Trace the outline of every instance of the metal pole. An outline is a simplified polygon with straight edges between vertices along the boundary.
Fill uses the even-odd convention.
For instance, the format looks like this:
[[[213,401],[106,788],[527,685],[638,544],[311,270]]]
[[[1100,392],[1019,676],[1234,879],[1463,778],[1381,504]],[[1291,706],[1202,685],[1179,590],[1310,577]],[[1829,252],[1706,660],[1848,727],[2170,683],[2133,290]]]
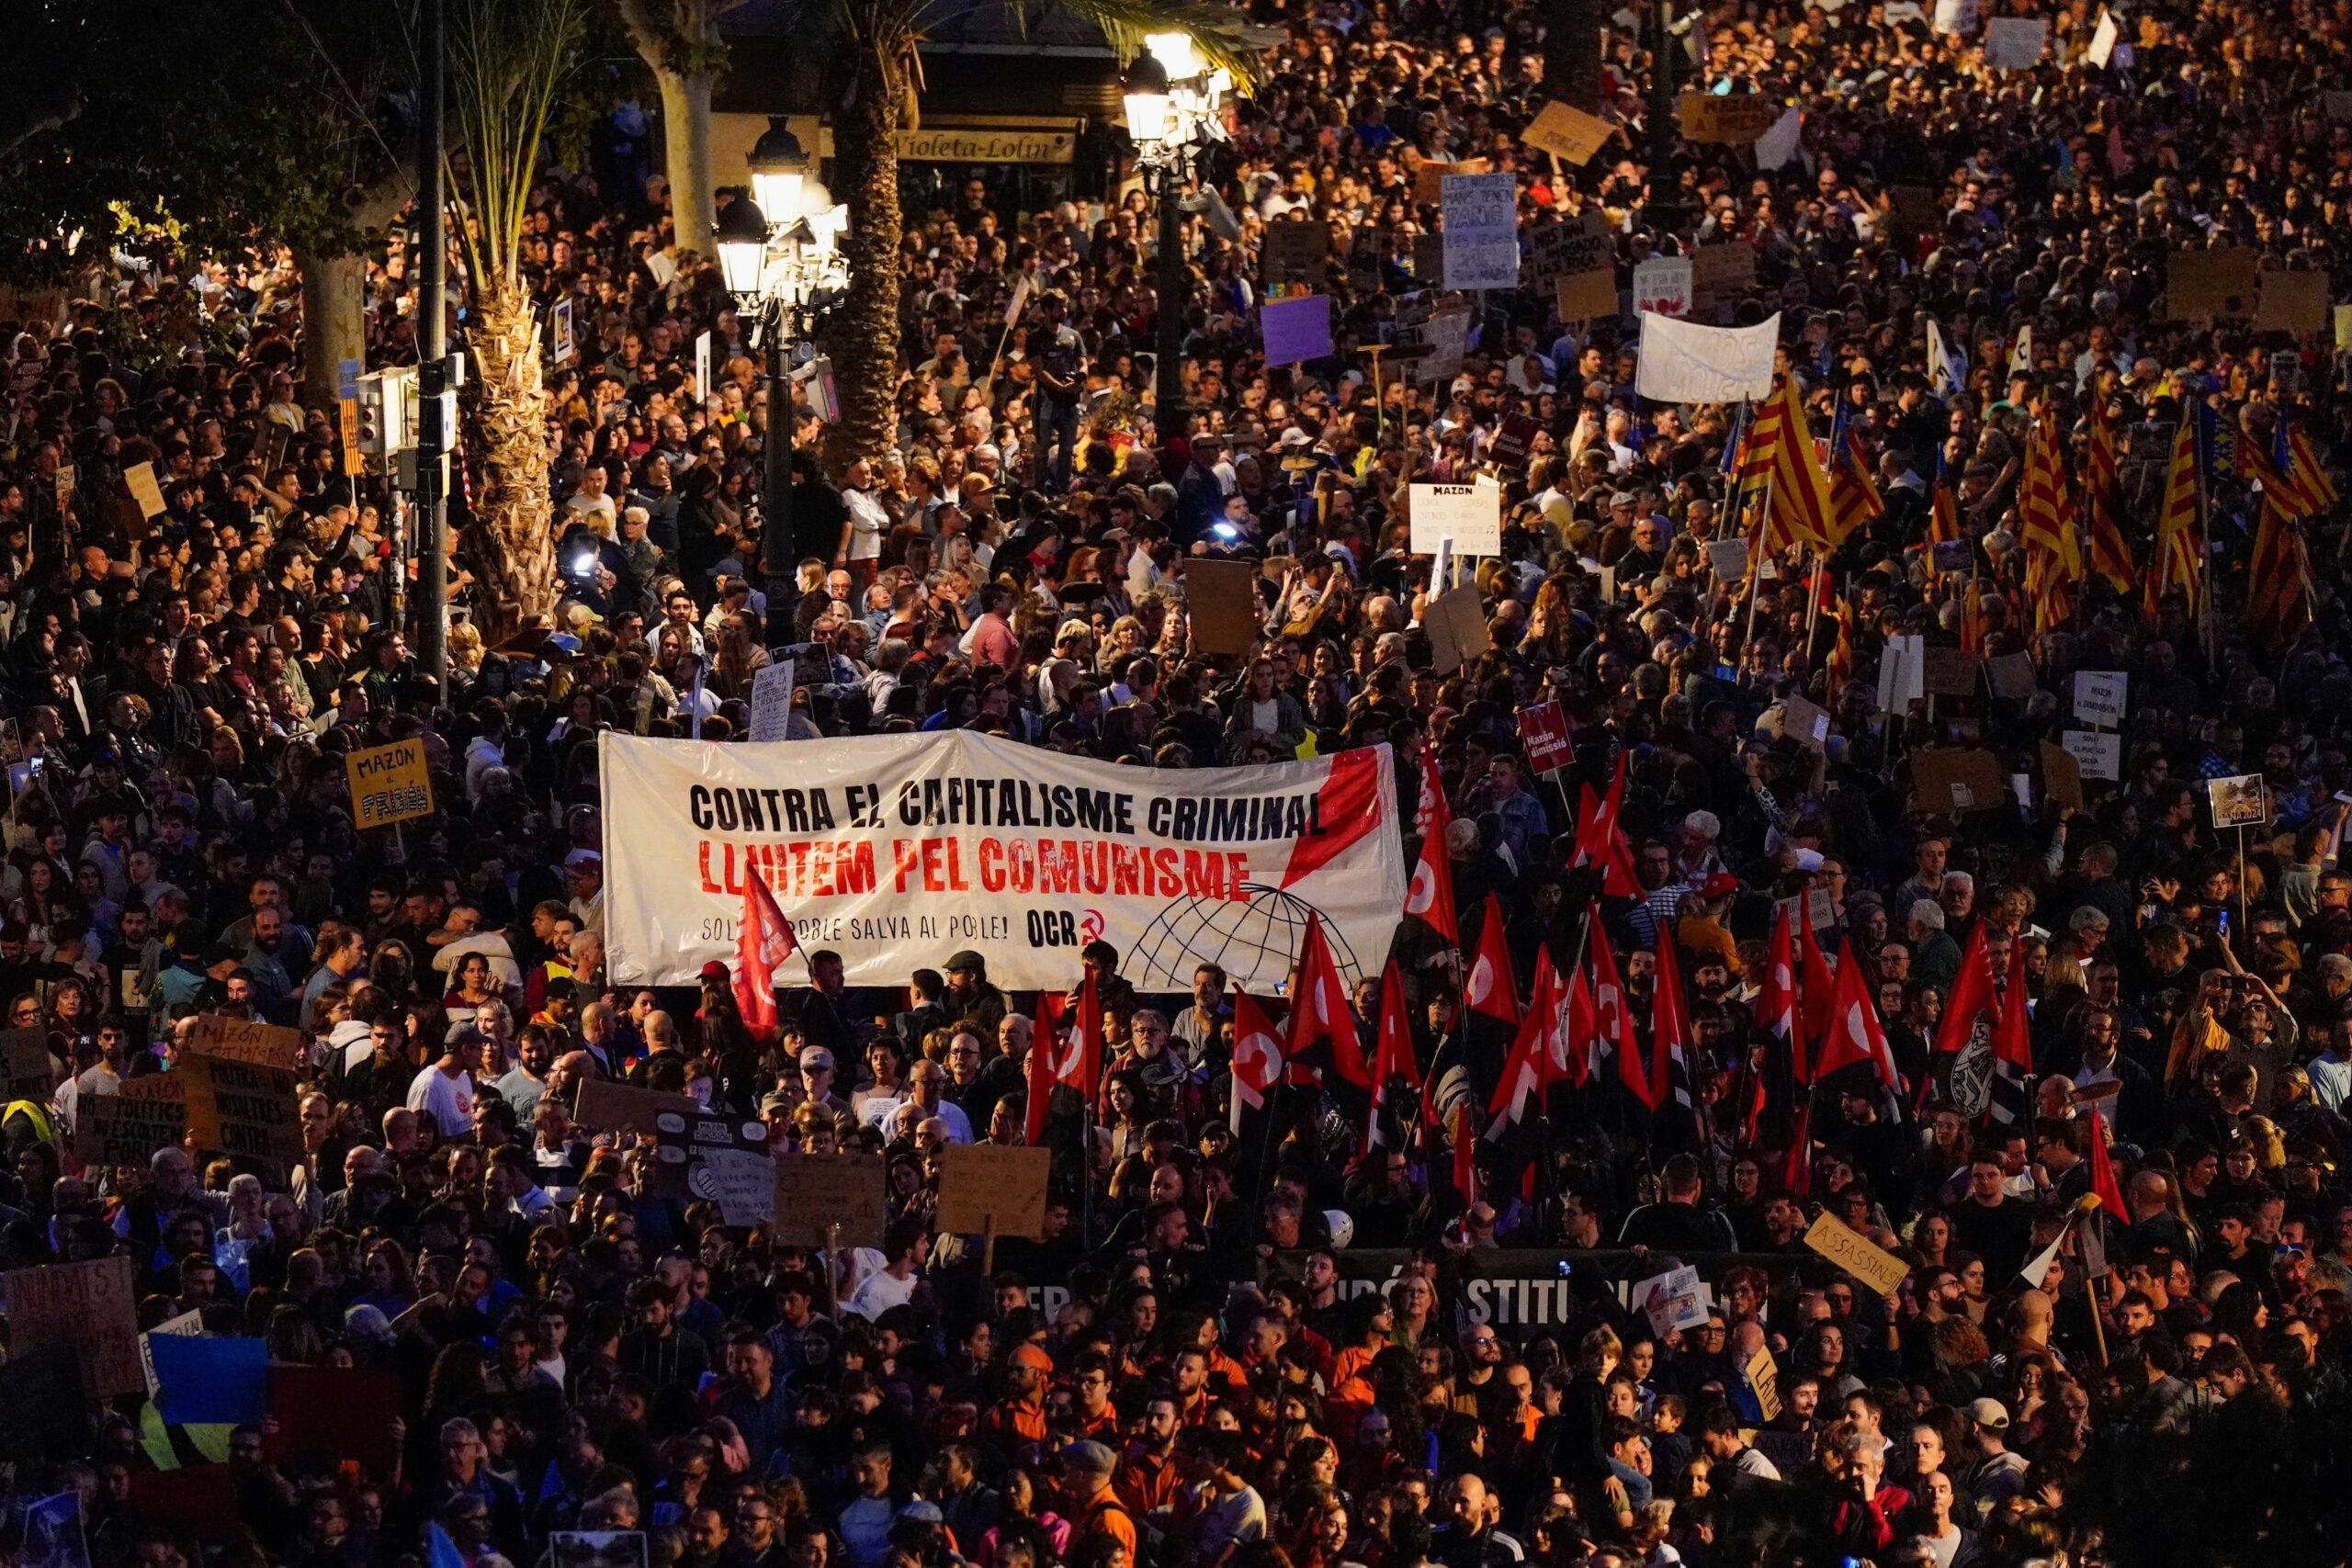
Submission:
[[[764,446],[764,525],[766,640],[772,649],[794,643],[797,572],[791,467],[792,463],[793,414],[789,381],[789,321],[784,310],[775,309],[767,336],[766,433]]]
[[[446,62],[444,0],[421,0],[418,157],[418,330],[420,417],[417,447],[418,536],[417,653],[422,671],[435,681],[447,699],[446,455],[450,445],[443,399],[447,388],[447,285],[443,149]]]
[[[1170,161],[1160,175],[1156,384],[1156,431],[1162,445],[1186,434],[1186,415],[1182,400],[1183,296],[1187,293],[1182,245],[1181,183],[1182,168],[1181,157]]]
[[[1673,30],[1675,0],[1657,0],[1655,7],[1657,37],[1653,63],[1649,113],[1650,164],[1645,220],[1653,229],[1662,232],[1674,227],[1679,220],[1679,191],[1673,183],[1672,156],[1675,135],[1677,100],[1672,56],[1675,44]]]

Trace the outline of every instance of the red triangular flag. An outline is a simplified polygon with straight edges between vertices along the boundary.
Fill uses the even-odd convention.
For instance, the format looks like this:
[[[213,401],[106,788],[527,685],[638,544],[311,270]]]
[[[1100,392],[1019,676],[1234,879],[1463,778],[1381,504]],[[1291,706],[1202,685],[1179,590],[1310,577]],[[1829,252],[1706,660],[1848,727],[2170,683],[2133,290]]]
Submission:
[[[1601,1044],[1615,1052],[1621,1083],[1646,1106],[1655,1111],[1657,1102],[1637,1052],[1632,1028],[1624,987],[1607,937],[1595,912],[1590,921],[1589,942],[1593,955],[1593,993],[1596,1035]]]
[[[1498,898],[1490,893],[1481,919],[1477,949],[1465,986],[1465,1000],[1471,1010],[1508,1025],[1516,1025],[1520,1017],[1515,981],[1503,935],[1503,916]]]
[[[1504,1127],[1520,1123],[1527,1114],[1531,1097],[1539,1102],[1545,1079],[1549,1029],[1545,1021],[1557,1001],[1546,990],[1543,978],[1551,973],[1548,964],[1540,967],[1537,992],[1511,1045],[1498,1087],[1488,1108],[1494,1118],[1487,1134],[1490,1141],[1499,1141]]]
[[[1405,913],[1424,922],[1451,948],[1461,943],[1449,858],[1445,846],[1446,827],[1450,821],[1441,793],[1435,807],[1432,828],[1423,835],[1404,906]]]
[[[1423,1088],[1413,1048],[1401,973],[1394,958],[1384,966],[1379,1016],[1377,1020],[1373,1069],[1374,1086],[1364,1148],[1366,1153],[1382,1142],[1381,1115],[1386,1104],[1390,1078],[1401,1076],[1417,1092]],[[1424,1092],[1419,1095],[1426,1114],[1429,1096]]]
[[[1059,1022],[1067,1009],[1067,999],[1058,994],[1039,992],[1026,1066],[1027,1099],[1024,1142],[1034,1147],[1040,1142],[1052,1089],[1057,1080],[1057,1065],[1061,1049],[1057,1035]]]
[[[1811,1083],[1819,1073],[1828,1070],[1820,1061],[1835,1003],[1836,984],[1808,919],[1793,919],[1802,962],[1801,981],[1798,992],[1798,1011],[1804,1039],[1796,1048],[1800,1082]]]
[[[1585,970],[1580,965],[1568,978],[1561,1034],[1566,1052],[1566,1070],[1568,1081],[1579,1089],[1598,1074],[1600,1043],[1595,1000]]]
[[[2013,940],[2007,989],[1993,1039],[1994,1055],[1993,1078],[1987,1110],[1988,1118],[2007,1124],[2020,1123],[2030,1116],[2034,1068],[2027,994],[2026,942]]]
[[[1077,1007],[1075,1038],[1072,1048],[1063,1054],[1056,1065],[1058,1079],[1078,1091],[1090,1106],[1095,1103],[1102,1088],[1102,1051],[1103,1026],[1101,1005],[1094,974],[1090,969],[1084,976]]]
[[[1238,1134],[1243,1110],[1262,1110],[1272,1089],[1285,1075],[1284,1053],[1280,1039],[1261,1005],[1246,991],[1236,993],[1233,1029],[1231,1125]]]
[[[1454,1115],[1453,1140],[1453,1179],[1455,1188],[1466,1203],[1476,1201],[1475,1187],[1475,1138],[1470,1099],[1466,1095],[1458,1102]]]
[[[747,870],[737,943],[738,964],[731,985],[744,1024],[755,1037],[775,1029],[779,1019],[775,996],[775,970],[797,949],[797,939],[759,872],[755,868]]]
[[[1426,838],[1433,831],[1442,832],[1443,825],[1451,816],[1445,795],[1442,778],[1434,751],[1425,748],[1422,752],[1421,787],[1417,804],[1414,830],[1417,835]]]
[[[1676,1100],[1685,1108],[1694,1105],[1690,1069],[1690,1032],[1679,972],[1679,954],[1670,922],[1661,921],[1657,928],[1656,988],[1653,1014],[1653,1040],[1649,1078],[1661,1105],[1669,1088]]]
[[[1815,1070],[1824,1075],[1853,1063],[1869,1062],[1885,1086],[1900,1094],[1901,1084],[1881,1021],[1863,978],[1862,966],[1849,943],[1842,953],[1836,977],[1831,1021],[1823,1040]]]
[[[2090,1168],[2090,1190],[2098,1199],[2102,1208],[2116,1216],[2119,1224],[2128,1226],[2133,1223],[2109,1156],[2104,1123],[2095,1104],[2086,1104],[2089,1148],[2087,1157]]]
[[[1302,1062],[1307,1050],[1319,1043],[1329,1046],[1334,1067],[1348,1081],[1368,1089],[1373,1084],[1372,1069],[1363,1058],[1356,1033],[1356,1025],[1318,914],[1310,912],[1298,962],[1296,991],[1287,1024],[1283,1054],[1289,1062]]]
[[[1933,1048],[1937,1055],[1956,1055],[1968,1046],[1980,1026],[1986,1031],[1988,1040],[1997,1036],[2001,1015],[1984,935],[1984,923],[1979,920],[1973,929],[1939,1027]],[[1924,1104],[1936,1077],[1932,1070],[1923,1075],[1914,1109]]]
[[[1606,796],[1578,821],[1574,865],[1598,865],[1604,868],[1603,894],[1614,897],[1641,897],[1641,892],[1628,844],[1619,821],[1626,767],[1625,754],[1621,753]],[[1590,799],[1589,785],[1584,798]]]

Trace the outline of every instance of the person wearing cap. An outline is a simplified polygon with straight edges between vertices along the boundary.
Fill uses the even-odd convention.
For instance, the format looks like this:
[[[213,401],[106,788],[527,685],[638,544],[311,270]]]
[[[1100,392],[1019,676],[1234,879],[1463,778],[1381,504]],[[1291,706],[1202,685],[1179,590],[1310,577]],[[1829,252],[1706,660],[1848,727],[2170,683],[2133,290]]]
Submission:
[[[1970,1440],[1976,1457],[1966,1468],[1965,1491],[1979,1522],[1990,1517],[1996,1508],[2023,1491],[2030,1461],[2008,1449],[2007,1442],[2011,1419],[2006,1406],[1993,1398],[1977,1398],[1968,1404],[1965,1412],[1970,1424]]]
[[[1064,1445],[1058,1456],[1075,1541],[1100,1531],[1118,1541],[1135,1563],[1140,1542],[1136,1524],[1113,1485],[1119,1461],[1113,1449],[1099,1441],[1086,1439]]]
[[[984,1039],[993,1037],[1006,1014],[1009,1005],[1002,992],[988,980],[986,958],[977,951],[966,949],[951,953],[944,965],[947,982],[944,1006],[953,1021],[972,1024]]]

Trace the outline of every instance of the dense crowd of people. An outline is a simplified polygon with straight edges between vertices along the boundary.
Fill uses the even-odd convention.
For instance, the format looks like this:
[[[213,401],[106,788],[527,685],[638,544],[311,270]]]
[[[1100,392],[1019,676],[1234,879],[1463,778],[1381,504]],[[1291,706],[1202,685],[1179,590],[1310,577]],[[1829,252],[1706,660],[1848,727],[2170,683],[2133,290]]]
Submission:
[[[2352,160],[2343,5],[1986,6],[2050,23],[2039,64],[1995,71],[1939,4],[1720,5],[1674,41],[1684,83],[1801,107],[1789,157],[1685,139],[1650,167],[1649,47],[1623,12],[1606,27],[1599,107],[1619,134],[1579,166],[1519,141],[1544,100],[1541,7],[1256,4],[1279,34],[1204,175],[1224,201],[1184,219],[1186,297],[1158,297],[1155,215],[1139,187],[1016,212],[986,170],[907,218],[897,427],[885,448],[844,454],[797,383],[796,600],[765,603],[759,354],[657,180],[551,169],[533,199],[540,299],[571,299],[583,352],[549,378],[562,601],[555,624],[510,633],[458,489],[445,687],[416,665],[413,568],[381,472],[346,473],[334,406],[305,401],[299,280],[284,257],[87,271],[0,314],[0,759],[7,766],[0,1005],[47,1044],[52,1089],[6,1107],[0,1264],[134,1259],[142,1329],[174,1318],[397,1384],[401,1419],[373,1461],[281,1451],[266,1421],[227,1434],[220,1507],[199,1526],[141,1506],[148,1472],[207,1462],[206,1442],[117,1397],[13,1466],[10,1549],[59,1568],[1454,1568],[2335,1561],[2352,1319],[2352,871],[2337,860],[2352,794],[2337,325],[2240,299],[2181,309],[2182,253],[2244,247],[2259,268],[2335,279]],[[748,1024],[724,964],[693,987],[624,987],[606,973],[599,735],[744,739],[753,683],[790,624],[794,740],[965,728],[1106,761],[1183,769],[1391,747],[1418,894],[1391,953],[1355,955],[1361,1048],[1308,1052],[1255,1115],[1235,1103],[1233,987],[1203,963],[1188,994],[1140,995],[1102,943],[1069,976],[1102,1015],[1101,1096],[1052,1089],[1043,1238],[937,1233],[941,1150],[1027,1140],[1039,1005],[959,947],[888,987],[853,987],[820,947],[771,1029]],[[884,1156],[891,1218],[870,1246],[792,1245],[662,1183],[650,1138],[581,1105],[605,1080],[763,1121],[774,1149]],[[1632,314],[1565,321],[1539,264],[1555,226],[1604,233],[1621,289],[1645,259],[1747,247],[1702,321],[1780,326],[1774,399],[1732,407],[1645,400]],[[300,1162],[167,1145],[142,1161],[89,1159],[89,1104],[185,1063],[204,1013],[298,1029]],[[1523,288],[1449,298],[1431,276],[1440,161],[1477,158],[1518,182]],[[1431,561],[1409,548],[1410,483],[1499,479],[1501,552],[1463,565],[1487,648],[1433,634]],[[1270,368],[1258,333],[1270,230],[1326,227],[1335,353]],[[397,828],[356,827],[343,758],[395,739],[423,744],[434,810]],[[1189,562],[1261,562],[1254,649],[1205,656],[1186,609]],[[397,253],[369,275],[369,368],[414,359],[413,271]],[[1183,316],[1185,417],[1158,420],[1150,351],[1160,310]],[[1482,1282],[1510,1268],[1562,1282],[1556,1314],[1502,1314]],[[1461,308],[1464,350],[1375,357]],[[1521,715],[1557,703],[1568,755],[1530,754]],[[79,1550],[31,1527],[56,1494],[79,1493]],[[1649,1283],[1690,1265],[1698,1300],[1656,1307]],[[1808,1237],[1826,1216],[1857,1238],[1837,1263]],[[697,398],[693,344],[708,331],[721,368]],[[161,513],[125,489],[150,463]]]

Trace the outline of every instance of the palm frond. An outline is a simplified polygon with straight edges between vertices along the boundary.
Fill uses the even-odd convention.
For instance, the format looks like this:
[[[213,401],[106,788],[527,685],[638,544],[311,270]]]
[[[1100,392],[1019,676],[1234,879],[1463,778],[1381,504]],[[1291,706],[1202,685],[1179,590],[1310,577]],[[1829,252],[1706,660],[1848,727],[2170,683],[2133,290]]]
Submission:
[[[450,7],[447,32],[452,91],[466,161],[452,172],[451,188],[458,192],[475,221],[466,231],[469,258],[478,286],[490,287],[516,275],[531,191],[557,97],[571,73],[587,21],[587,0],[460,0]]]
[[[941,17],[968,14],[985,6],[1002,10],[1026,33],[1033,19],[1057,9],[1101,29],[1123,64],[1144,51],[1146,38],[1152,33],[1181,32],[1189,35],[1208,64],[1227,71],[1240,89],[1255,85],[1261,77],[1259,49],[1250,40],[1244,12],[1205,0],[969,0],[962,4],[933,4],[922,8]],[[867,9],[873,0],[841,0],[844,5]]]

